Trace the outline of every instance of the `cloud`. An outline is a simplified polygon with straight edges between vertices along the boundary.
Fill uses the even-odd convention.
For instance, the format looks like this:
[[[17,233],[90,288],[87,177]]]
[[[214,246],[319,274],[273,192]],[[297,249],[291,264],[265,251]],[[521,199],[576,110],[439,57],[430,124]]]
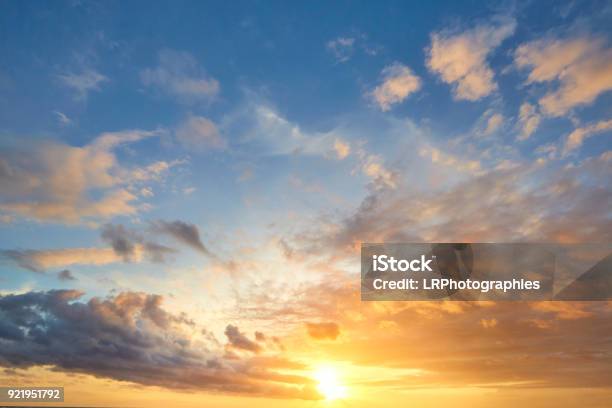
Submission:
[[[53,290],[46,292],[27,292],[23,294],[0,296],[0,365],[14,369],[38,366],[50,366],[57,371],[88,374],[98,377],[181,390],[204,391],[254,395],[283,398],[320,399],[320,395],[315,391],[311,380],[297,374],[286,374],[287,370],[304,367],[280,357],[259,357],[226,361],[206,330],[200,330],[187,315],[174,315],[164,309],[162,296],[141,293],[125,292],[109,298],[94,297],[86,302],[80,300],[83,294],[73,290]]]
[[[87,69],[79,73],[70,73],[62,74],[58,76],[62,83],[66,86],[72,89],[75,93],[75,97],[79,100],[83,100],[87,98],[90,91],[100,91],[102,83],[109,81],[107,77],[92,69]]]
[[[352,57],[354,50],[355,38],[349,37],[340,37],[329,41],[326,45],[327,50],[335,57],[336,61],[342,63],[348,61]]]
[[[519,115],[519,123],[521,127],[521,132],[517,139],[520,140],[525,140],[529,138],[538,127],[541,121],[541,117],[534,105],[525,102],[520,106]]]
[[[236,136],[238,146],[247,146],[251,147],[249,154],[258,153],[264,155],[293,155],[316,156],[327,158],[338,158],[347,151],[350,155],[351,143],[345,136],[345,130],[341,127],[322,132],[305,130],[298,124],[289,120],[272,107],[264,104],[249,103],[247,106],[222,122],[221,128],[224,134],[231,134]]]
[[[131,185],[151,178],[154,168],[137,169],[129,170],[119,164],[113,149],[121,145],[135,142],[159,135],[160,131],[130,130],[121,132],[104,133],[83,147],[76,147],[57,142],[42,142],[4,146],[0,150],[0,184],[3,194],[0,204],[0,210],[25,217],[45,221],[73,223],[110,218],[119,215],[135,215],[139,210],[135,203],[137,198],[131,189]]]
[[[53,111],[53,112],[57,117],[61,125],[66,126],[72,124],[72,120],[65,114],[59,111]]]
[[[185,103],[205,102],[209,102],[215,99],[219,92],[220,88],[219,82],[215,79],[207,75],[199,65],[197,61],[190,53],[166,49],[159,52],[158,59],[158,66],[154,68],[148,68],[140,72],[141,81],[147,86],[155,87]]]
[[[214,122],[204,117],[196,116],[192,116],[179,126],[175,133],[178,142],[187,148],[194,149],[198,151],[202,151],[210,149],[224,149],[227,145]]]
[[[477,160],[464,159],[453,154],[442,151],[442,150],[432,146],[422,146],[419,151],[419,156],[429,159],[434,164],[448,167],[456,171],[474,174],[481,174],[483,171],[481,163]]]
[[[321,323],[306,323],[307,333],[308,331],[309,336],[315,339],[320,340],[328,339],[329,340],[335,340],[339,336],[340,332],[338,324],[333,322],[325,322]]]
[[[151,224],[153,230],[159,233],[166,234],[200,252],[204,254],[211,254],[201,241],[200,235],[197,226],[179,220],[169,221],[158,220]]]
[[[141,261],[145,254],[151,261],[160,263],[165,262],[166,257],[177,252],[176,249],[168,247],[146,239],[136,231],[128,230],[122,225],[118,225],[106,224],[102,229],[101,236],[104,241],[110,244],[116,254],[122,258],[124,262]]]
[[[599,95],[612,89],[612,49],[607,46],[605,38],[585,37],[566,39],[550,38],[538,40],[519,46],[515,53],[515,63],[518,68],[529,69],[529,74],[527,80],[528,84],[532,83],[556,81],[559,85],[556,89],[545,94],[538,102],[544,114],[551,116],[562,116],[572,108],[592,103]]]
[[[599,133],[603,133],[612,130],[612,120],[605,120],[583,127],[579,127],[574,130],[570,134],[567,138],[563,148],[563,154],[564,156],[570,153],[570,152],[579,148],[587,138],[591,137]]]
[[[101,239],[111,247],[109,248],[70,248],[39,250],[0,250],[0,257],[14,262],[23,268],[37,272],[41,272],[54,268],[76,265],[103,265],[121,262],[141,262],[146,259],[152,262],[163,263],[169,255],[175,254],[178,250],[144,238],[141,234],[136,231],[127,229],[122,225],[105,224],[101,230]]]
[[[71,272],[70,270],[66,269],[65,269],[57,273],[57,275],[59,280],[66,281],[72,281],[77,280]]]
[[[400,103],[406,99],[409,95],[418,91],[421,87],[421,81],[419,77],[414,74],[410,68],[402,64],[396,62],[383,69],[381,74],[382,78],[382,83],[373,89],[370,95],[383,112],[391,109],[392,105]]]
[[[339,220],[325,219],[320,227],[312,226],[312,232],[300,234],[297,250],[316,254],[333,252],[334,258],[352,257],[361,242],[511,242],[515,241],[572,242],[606,242],[611,239],[612,223],[609,214],[608,204],[612,198],[612,189],[605,185],[580,180],[598,180],[609,172],[610,154],[584,160],[580,165],[560,167],[554,164],[547,168],[537,163],[519,163],[481,171],[473,176],[457,180],[450,184],[442,179],[426,190],[416,188],[411,184],[398,183],[398,189],[374,189],[354,212]]]
[[[227,325],[225,330],[225,334],[229,342],[229,344],[232,348],[242,350],[249,351],[255,353],[259,353],[262,349],[260,345],[256,341],[251,340],[242,333],[240,331],[236,326],[231,325]]]
[[[487,58],[504,40],[512,35],[516,27],[516,20],[509,18],[499,18],[496,24],[486,25],[480,25],[470,30],[456,34],[444,32],[439,32],[431,34],[431,45],[427,50],[427,66],[430,71],[438,75],[444,82],[453,86],[453,97],[459,100],[475,101],[490,94],[497,89],[493,71],[487,63]]]
[[[103,265],[120,262],[124,259],[111,248],[69,248],[65,249],[37,250],[4,250],[0,251],[0,257],[17,263],[21,267],[36,272],[41,272],[50,269],[70,266],[75,265]]]
[[[493,134],[499,130],[503,124],[504,122],[504,116],[498,113],[494,113],[487,119],[486,126],[484,130],[484,135],[489,135]]]
[[[342,160],[347,157],[350,153],[350,145],[345,141],[341,139],[337,139],[335,140],[334,141],[334,148],[336,155],[338,159]]]
[[[329,41],[325,46],[329,52],[331,52],[334,57],[339,62],[346,62],[352,57],[353,53],[353,47],[355,43],[355,39],[350,37],[339,37],[334,40]]]
[[[372,180],[374,186],[378,188],[389,188],[393,189],[397,187],[397,174],[387,169],[384,165],[380,156],[376,155],[367,155],[363,160],[361,167],[363,173]]]
[[[136,246],[133,241],[135,237],[131,234],[121,225],[106,224],[101,231],[101,236],[106,242],[110,244],[117,255],[122,256],[124,260],[129,261],[133,256],[136,250]]]

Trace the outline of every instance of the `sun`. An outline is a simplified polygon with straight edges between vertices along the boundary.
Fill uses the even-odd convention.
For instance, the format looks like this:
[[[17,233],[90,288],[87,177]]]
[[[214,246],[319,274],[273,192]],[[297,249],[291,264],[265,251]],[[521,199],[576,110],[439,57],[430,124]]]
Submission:
[[[332,367],[319,367],[314,374],[314,378],[317,382],[317,389],[325,398],[325,399],[330,401],[345,398],[347,395],[347,389],[341,382],[337,370]]]

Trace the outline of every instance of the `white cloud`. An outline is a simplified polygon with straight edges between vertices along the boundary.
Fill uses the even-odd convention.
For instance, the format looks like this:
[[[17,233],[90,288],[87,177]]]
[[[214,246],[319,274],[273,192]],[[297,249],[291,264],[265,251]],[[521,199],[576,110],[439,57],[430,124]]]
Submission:
[[[214,122],[204,117],[196,116],[192,116],[179,126],[175,133],[177,139],[179,143],[186,147],[201,151],[209,149],[221,149],[225,148],[227,144],[220,134],[218,129]]]
[[[540,123],[541,119],[541,115],[537,112],[537,108],[533,105],[529,103],[525,102],[520,106],[519,113],[519,123],[521,127],[521,131],[519,137],[518,135],[518,140],[525,140],[529,138],[538,127]]]
[[[92,69],[87,69],[79,73],[68,73],[59,75],[59,79],[63,82],[64,85],[74,90],[76,94],[76,98],[79,100],[83,100],[87,98],[90,91],[99,91],[102,83],[109,81],[107,77]]]
[[[171,50],[162,50],[159,54],[159,63],[157,67],[144,69],[140,74],[143,84],[147,86],[154,86],[186,103],[191,103],[203,101],[211,101],[218,95],[220,88],[219,82],[215,79],[205,74],[204,70],[200,66],[195,58],[190,53]]]
[[[392,105],[402,102],[411,94],[418,91],[421,87],[421,81],[419,77],[414,74],[410,68],[397,62],[384,68],[382,72],[382,83],[375,88],[370,94],[373,99],[383,111],[388,111]]]
[[[561,40],[552,38],[535,41],[521,45],[515,52],[515,64],[520,68],[529,69],[527,83],[558,81],[559,85],[556,89],[545,94],[539,101],[539,105],[544,113],[551,116],[562,116],[574,107],[592,103],[601,93],[612,90],[612,48],[608,48],[604,39],[600,38],[583,37],[579,38]]]
[[[72,120],[65,114],[59,111],[53,111],[53,112],[57,117],[60,124],[66,126],[71,124],[72,122]]]
[[[568,154],[572,151],[579,148],[583,143],[586,139],[596,134],[606,132],[612,130],[612,120],[605,120],[585,127],[581,127],[577,128],[567,137],[563,150],[563,154],[564,156]]]
[[[427,52],[428,56],[427,63],[429,70],[439,75],[444,82],[453,85],[453,96],[457,99],[474,101],[486,96],[497,89],[497,85],[494,79],[494,74],[487,62],[488,55],[500,45],[503,41],[514,33],[516,23],[514,19],[505,18],[500,20],[498,24],[492,25],[481,25],[467,31],[457,34],[448,34],[443,32],[433,33],[431,37],[431,45]]]
[[[352,57],[354,49],[355,38],[349,37],[340,37],[329,41],[326,45],[327,50],[333,54],[336,60],[341,63],[348,61]]]

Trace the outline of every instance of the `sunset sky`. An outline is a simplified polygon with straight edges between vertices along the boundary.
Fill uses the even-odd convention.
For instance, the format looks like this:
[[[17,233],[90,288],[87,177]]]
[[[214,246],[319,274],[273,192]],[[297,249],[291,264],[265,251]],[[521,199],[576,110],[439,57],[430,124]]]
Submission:
[[[2,1],[0,11],[0,385],[64,386],[67,405],[187,407],[401,407],[607,407],[612,398],[612,302],[361,302],[359,245],[364,242],[612,242],[612,4],[608,1],[407,2],[401,1],[51,2]]]

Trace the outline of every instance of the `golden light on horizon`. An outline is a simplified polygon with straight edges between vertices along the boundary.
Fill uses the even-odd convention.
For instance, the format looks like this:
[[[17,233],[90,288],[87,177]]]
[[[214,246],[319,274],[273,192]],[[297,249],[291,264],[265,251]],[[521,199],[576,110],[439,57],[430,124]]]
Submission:
[[[329,366],[324,366],[317,369],[314,374],[314,378],[317,382],[317,390],[329,401],[346,398],[348,393],[347,387],[342,382],[338,370]]]

